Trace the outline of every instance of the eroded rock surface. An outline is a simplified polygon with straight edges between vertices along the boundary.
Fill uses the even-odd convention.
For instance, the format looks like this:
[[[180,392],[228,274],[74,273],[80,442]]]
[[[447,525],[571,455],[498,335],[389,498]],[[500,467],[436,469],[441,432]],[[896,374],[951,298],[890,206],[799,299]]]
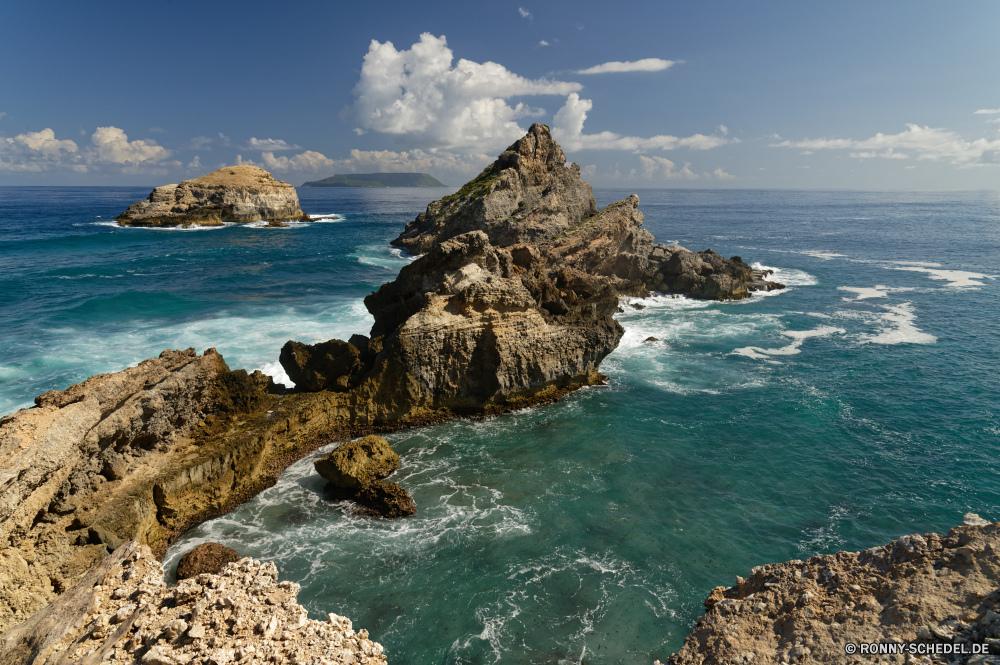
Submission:
[[[54,664],[65,662],[94,665],[104,662],[167,665],[285,662],[314,665],[386,663],[381,644],[371,641],[366,630],[354,631],[350,619],[330,613],[325,621],[309,620],[306,609],[296,603],[299,584],[278,581],[276,566],[246,558],[227,565],[219,574],[204,573],[168,589],[164,583],[163,570],[149,548],[133,541],[119,548],[58,599],[24,623],[0,637],[0,663]]]
[[[357,440],[342,443],[328,455],[315,461],[314,465],[318,473],[336,487],[351,490],[358,490],[381,478],[385,478],[399,468],[399,456],[384,438],[370,435]]]
[[[946,536],[932,533],[907,535],[887,545],[859,552],[845,552],[753,568],[748,578],[737,578],[736,586],[715,588],[705,602],[706,610],[680,651],[667,659],[671,665],[777,663],[862,663],[881,662],[946,663],[990,663],[1000,661],[1000,523],[991,524],[970,513],[962,526],[951,529]],[[845,644],[890,644],[959,645],[989,645],[991,655],[966,655],[846,654]]]
[[[197,546],[182,556],[178,563],[176,574],[178,580],[194,577],[203,573],[209,573],[216,574],[221,572],[226,565],[240,559],[238,553],[233,549],[214,542],[208,542]]]
[[[120,226],[164,227],[197,225],[204,226],[217,226],[228,222],[243,223],[263,220],[280,226],[282,221],[311,219],[301,210],[295,188],[291,184],[275,180],[270,173],[258,167],[247,165],[237,165],[223,168],[198,178],[155,188],[147,199],[131,204],[125,212],[115,218]]]

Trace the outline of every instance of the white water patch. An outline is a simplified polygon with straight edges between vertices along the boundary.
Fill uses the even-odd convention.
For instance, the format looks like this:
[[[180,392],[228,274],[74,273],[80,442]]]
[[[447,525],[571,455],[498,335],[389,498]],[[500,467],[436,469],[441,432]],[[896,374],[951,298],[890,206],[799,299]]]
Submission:
[[[838,287],[838,290],[850,292],[857,294],[854,298],[841,298],[847,302],[858,301],[873,298],[887,298],[889,293],[898,292],[904,292],[916,290],[912,287],[889,287],[882,285],[877,285],[874,287],[848,287],[844,286]]]
[[[391,247],[390,252],[392,255],[400,259],[408,262],[412,262],[424,255],[415,255],[408,253],[405,249],[396,247]]]
[[[137,231],[200,231],[217,230],[241,225],[233,222],[225,222],[220,225],[201,225],[193,224],[186,226],[161,226],[157,227],[143,226],[120,226],[117,222],[111,221],[102,221],[100,222],[93,222],[92,225],[109,227],[122,230]]]
[[[347,256],[356,259],[360,263],[368,265],[391,269],[397,271],[419,257],[412,257],[399,248],[391,246],[387,243],[379,243],[361,246],[353,253]]]
[[[325,214],[311,214],[309,215],[312,221],[318,223],[324,223],[341,222],[347,220],[345,215],[334,213],[329,213]]]
[[[825,261],[831,260],[837,258],[841,258],[845,259],[848,258],[846,255],[835,253],[819,250],[806,250],[795,252],[796,253],[812,257],[821,259]]]
[[[767,349],[759,347],[743,347],[734,350],[730,355],[740,355],[755,359],[769,359],[774,356],[786,356],[799,354],[801,346],[806,339],[817,337],[825,337],[835,334],[843,334],[847,332],[843,329],[831,326],[821,326],[815,329],[804,331],[784,331],[780,334],[793,339],[789,345],[775,349]]]
[[[916,318],[912,304],[908,302],[896,306],[888,305],[881,306],[888,312],[877,316],[882,326],[877,334],[861,335],[861,343],[885,344],[889,345],[909,343],[914,344],[934,344],[938,339],[934,336],[923,332],[914,325]]]
[[[996,279],[997,276],[981,273],[957,270],[949,270],[918,265],[895,265],[890,268],[896,270],[926,273],[930,279],[947,281],[946,287],[959,288],[984,286],[983,282],[976,280],[989,279]]]

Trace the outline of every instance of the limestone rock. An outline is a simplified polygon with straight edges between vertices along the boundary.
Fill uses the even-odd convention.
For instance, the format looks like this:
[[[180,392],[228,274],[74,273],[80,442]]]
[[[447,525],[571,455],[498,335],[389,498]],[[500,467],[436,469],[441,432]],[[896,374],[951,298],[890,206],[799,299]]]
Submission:
[[[149,665],[180,665],[202,663],[225,665],[236,662],[261,662],[323,663],[333,654],[339,654],[340,662],[383,664],[387,661],[381,645],[369,639],[367,630],[354,631],[350,620],[331,613],[327,621],[309,620],[307,610],[295,601],[300,585],[278,581],[275,565],[246,558],[229,564],[218,574],[203,573],[168,590],[163,579],[163,570],[148,547],[133,542],[120,547],[59,598],[25,622],[0,636],[0,662],[51,665],[66,662],[94,665],[109,661]],[[269,603],[266,599],[281,596],[281,603]]]
[[[287,183],[275,180],[271,174],[257,166],[238,165],[224,168],[195,179],[155,188],[147,199],[131,204],[125,212],[115,218],[120,226],[142,226],[151,227],[200,225],[205,226],[221,225],[228,222],[243,223],[264,220],[280,227],[285,220],[309,221],[309,217],[301,210],[295,188]]]
[[[673,665],[724,663],[815,663],[874,662],[879,657],[861,652],[845,660],[845,645],[920,644],[925,653],[948,654],[944,660],[912,658],[912,662],[985,663],[984,656],[930,650],[944,645],[988,644],[1000,634],[1000,524],[966,516],[965,523],[942,536],[934,533],[906,535],[886,545],[859,552],[845,552],[755,567],[746,578],[737,577],[736,586],[715,588],[704,602],[706,610],[678,652],[667,659]],[[904,653],[886,657],[889,662],[904,662]]]
[[[392,519],[416,514],[416,505],[408,493],[397,482],[377,481],[370,484],[361,490],[355,495],[354,500],[363,507],[362,514]]]
[[[384,438],[370,435],[358,440],[346,442],[337,447],[327,457],[317,460],[314,464],[319,474],[337,488],[359,490],[378,480],[387,476],[399,468],[399,457]]]
[[[226,564],[237,561],[240,557],[235,550],[213,542],[207,542],[194,548],[181,557],[176,572],[178,580],[194,577],[202,573],[220,573]]]
[[[314,345],[308,345],[290,340],[282,347],[279,359],[289,377],[299,390],[316,391],[325,389],[345,392],[355,381],[363,367],[359,349],[353,344],[339,340],[332,340]]]

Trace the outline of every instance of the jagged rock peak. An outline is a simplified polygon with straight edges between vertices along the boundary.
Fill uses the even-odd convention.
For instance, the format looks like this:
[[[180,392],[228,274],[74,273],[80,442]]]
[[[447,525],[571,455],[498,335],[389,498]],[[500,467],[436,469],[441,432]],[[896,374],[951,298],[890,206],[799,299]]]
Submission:
[[[414,253],[425,253],[438,243],[460,234],[478,230],[486,232],[492,244],[501,247],[524,242],[540,242],[554,237],[570,226],[596,213],[597,209],[590,185],[580,179],[580,167],[576,163],[567,167],[565,153],[552,137],[547,125],[533,124],[527,134],[507,148],[493,163],[456,193],[431,203],[392,243]]]
[[[262,220],[277,226],[288,220],[309,221],[309,217],[301,210],[294,186],[276,179],[266,170],[250,165],[236,165],[222,168],[198,178],[155,188],[146,200],[133,203],[125,212],[115,218],[120,226],[143,226],[152,227],[200,225],[205,226],[217,226],[227,222],[244,223]]]

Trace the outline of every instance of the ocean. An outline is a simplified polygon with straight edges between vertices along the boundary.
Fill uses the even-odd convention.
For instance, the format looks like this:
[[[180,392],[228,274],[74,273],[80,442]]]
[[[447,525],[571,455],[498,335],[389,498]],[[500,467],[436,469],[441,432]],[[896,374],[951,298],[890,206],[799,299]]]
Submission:
[[[170,574],[181,553],[209,539],[277,565],[281,578],[301,583],[300,601],[315,619],[332,612],[348,616],[385,647],[390,663],[650,663],[679,649],[713,586],[730,585],[756,565],[878,545],[912,532],[946,531],[970,511],[1000,520],[1000,192],[954,193],[637,190],[648,228],[660,242],[743,257],[789,287],[739,302],[715,303],[660,296],[623,301],[625,338],[601,366],[609,384],[581,390],[559,403],[486,420],[459,420],[387,436],[402,460],[394,479],[411,492],[419,511],[416,517],[386,522],[351,516],[344,505],[325,500],[310,457],[289,467],[276,485],[232,512],[193,529],[170,548],[165,563]],[[443,189],[300,189],[304,211],[341,217],[282,229],[232,226],[200,230],[118,229],[111,219],[150,188],[0,188],[0,414],[31,405],[35,396],[102,372],[117,371],[170,348],[218,348],[232,368],[260,369],[283,380],[277,352],[288,338],[309,343],[367,333],[372,321],[361,301],[409,261],[387,243]],[[596,189],[599,207],[628,196],[633,190]]]

